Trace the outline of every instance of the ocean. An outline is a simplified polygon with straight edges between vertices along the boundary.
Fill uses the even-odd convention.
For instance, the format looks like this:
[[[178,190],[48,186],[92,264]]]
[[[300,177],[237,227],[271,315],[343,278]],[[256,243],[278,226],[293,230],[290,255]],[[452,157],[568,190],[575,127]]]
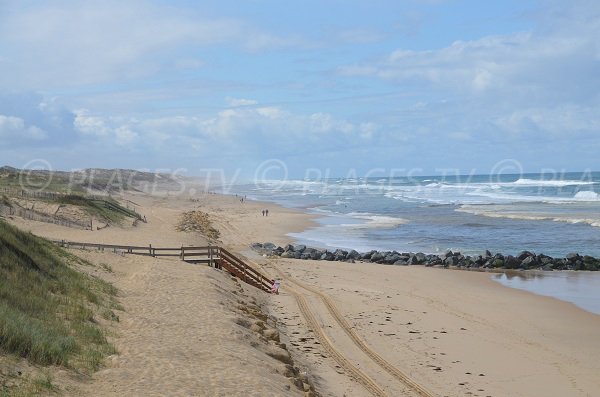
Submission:
[[[585,173],[539,174],[467,175],[379,178],[337,178],[314,180],[271,180],[235,185],[225,193],[246,195],[250,199],[273,202],[288,207],[301,209],[317,216],[318,226],[299,233],[290,234],[296,241],[313,247],[355,249],[360,252],[371,250],[393,250],[404,252],[442,253],[447,250],[458,251],[464,254],[481,254],[486,250],[514,255],[524,250],[561,258],[572,252],[600,257],[600,172]],[[600,292],[600,277],[596,279],[596,290]]]
[[[298,242],[317,247],[354,249],[364,251],[373,249],[406,252],[440,253],[449,249],[467,254],[479,254],[488,249],[494,253],[515,254],[523,250],[555,256],[564,256],[571,252],[596,256],[600,256],[600,173],[564,173],[560,179],[546,179],[540,174],[515,175],[388,178],[266,181],[233,186],[231,193],[246,195],[251,199],[270,201],[289,207],[301,209],[318,216],[319,226],[291,236]]]

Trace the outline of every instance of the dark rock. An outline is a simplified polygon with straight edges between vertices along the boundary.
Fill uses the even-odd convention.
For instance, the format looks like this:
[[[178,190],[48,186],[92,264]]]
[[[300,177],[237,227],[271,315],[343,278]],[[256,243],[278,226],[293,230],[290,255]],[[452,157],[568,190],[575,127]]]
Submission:
[[[284,247],[284,251],[294,251],[294,246],[290,244],[289,244]]]
[[[272,254],[279,256],[284,252],[284,248],[283,248],[279,246],[270,252],[272,252]]]
[[[360,259],[365,260],[370,260],[373,254],[374,254],[378,251],[373,250],[372,251],[366,252],[362,254],[361,253]]]
[[[452,256],[448,256],[443,260],[443,264],[446,266],[453,266],[457,264],[458,263],[458,259],[456,257]]]
[[[350,250],[352,251],[348,252],[347,257],[349,259],[359,259],[361,255],[355,250]]]
[[[326,251],[318,250],[314,250],[310,255],[311,259],[315,260],[319,260],[325,252]]]
[[[514,269],[518,268],[521,263],[520,262],[518,259],[510,255],[509,255],[505,257],[504,263],[504,267],[508,269]]]
[[[294,245],[293,247],[294,251],[302,253],[306,248],[306,246],[304,245]]]
[[[339,261],[343,261],[346,259],[348,252],[340,249],[337,249],[334,253],[334,260]]]
[[[521,262],[521,266],[525,269],[529,269],[534,268],[537,264],[537,263],[534,256],[526,256]]]
[[[322,260],[333,261],[335,257],[334,256],[330,251],[325,251],[325,252],[321,257]]]
[[[391,253],[387,255],[386,255],[383,261],[388,264],[392,264],[399,260],[403,260],[405,259],[401,257],[401,255],[395,253]]]
[[[263,249],[271,251],[277,248],[278,247],[274,244],[270,242],[268,242],[263,244]]]
[[[311,259],[311,253],[309,252],[302,252],[304,253],[300,254],[300,259],[306,260]]]
[[[403,260],[399,260],[395,262],[394,261],[393,265],[397,265],[404,266],[410,264],[407,261]]]
[[[585,265],[585,270],[592,271],[598,271],[599,269],[599,267],[597,263],[593,263],[589,262],[588,263],[584,263]]]
[[[504,265],[504,259],[503,259],[498,258],[493,260],[493,267],[498,268],[503,267]]]
[[[383,261],[384,257],[383,253],[376,251],[370,256],[370,260],[373,262]]]
[[[452,251],[450,250],[447,251],[442,255],[441,256],[442,259],[444,259],[454,256]]]
[[[522,262],[523,261],[527,258],[533,256],[535,256],[536,255],[528,251],[522,251],[517,255],[517,259]]]
[[[492,255],[490,251],[488,250],[486,250],[485,253],[485,258],[489,258],[493,256]]]
[[[426,255],[420,252],[414,255],[416,258],[418,262],[422,262],[426,259]]]
[[[293,254],[294,254],[294,258],[296,259],[300,259],[302,255],[302,252],[298,251],[294,251]]]
[[[572,262],[574,262],[579,259],[581,258],[578,253],[570,253],[566,255],[566,259]]]
[[[293,258],[295,257],[295,253],[292,251],[285,251],[281,254],[281,258]]]

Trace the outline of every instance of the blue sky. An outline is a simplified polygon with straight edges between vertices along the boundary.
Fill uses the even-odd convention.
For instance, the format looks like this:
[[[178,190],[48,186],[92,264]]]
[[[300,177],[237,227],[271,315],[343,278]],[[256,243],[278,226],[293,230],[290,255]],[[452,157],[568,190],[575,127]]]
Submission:
[[[600,1],[468,1],[420,0],[386,1],[334,0],[291,2],[260,0],[236,1],[133,1],[89,2],[49,1],[0,1],[0,162],[21,168],[40,158],[59,169],[94,167],[150,169],[186,169],[188,174],[200,174],[209,168],[249,177],[270,164],[285,164],[289,177],[301,178],[307,173],[340,176],[373,172],[437,174],[449,169],[486,174],[512,158],[526,171],[597,169],[600,138]]]

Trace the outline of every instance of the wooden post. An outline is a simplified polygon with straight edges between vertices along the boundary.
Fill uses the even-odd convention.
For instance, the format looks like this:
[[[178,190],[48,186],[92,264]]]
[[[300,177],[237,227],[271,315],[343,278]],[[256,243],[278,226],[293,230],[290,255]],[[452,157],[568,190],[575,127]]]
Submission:
[[[154,256],[153,253],[152,246],[153,245],[149,244],[149,254],[150,256]]]
[[[208,249],[209,259],[209,266],[211,267],[215,267],[213,261],[213,248],[210,244]]]

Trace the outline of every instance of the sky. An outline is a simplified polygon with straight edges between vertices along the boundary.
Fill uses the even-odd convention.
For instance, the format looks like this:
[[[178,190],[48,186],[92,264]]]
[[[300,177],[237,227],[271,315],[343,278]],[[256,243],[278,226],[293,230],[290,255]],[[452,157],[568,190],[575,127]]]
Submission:
[[[600,151],[600,2],[594,0],[546,1],[356,0],[284,1],[273,0],[219,1],[0,1],[0,164],[31,168],[48,167],[65,170],[92,167],[174,171],[190,175],[218,172],[248,178],[371,176],[391,174],[490,173],[498,170],[531,172],[600,170],[597,159]]]

